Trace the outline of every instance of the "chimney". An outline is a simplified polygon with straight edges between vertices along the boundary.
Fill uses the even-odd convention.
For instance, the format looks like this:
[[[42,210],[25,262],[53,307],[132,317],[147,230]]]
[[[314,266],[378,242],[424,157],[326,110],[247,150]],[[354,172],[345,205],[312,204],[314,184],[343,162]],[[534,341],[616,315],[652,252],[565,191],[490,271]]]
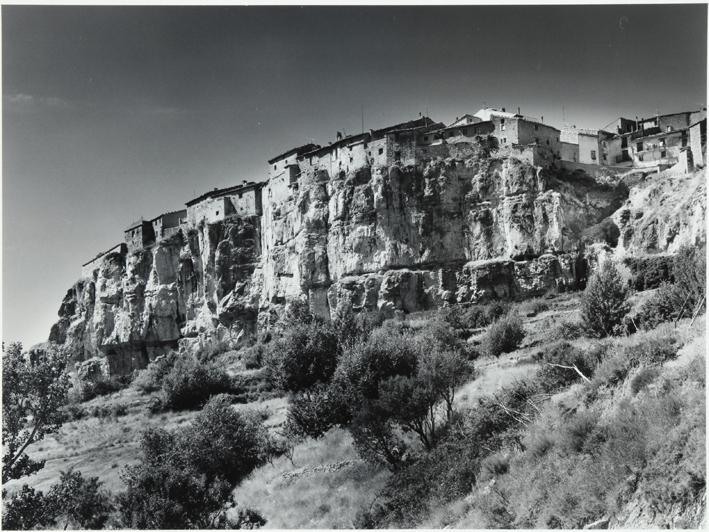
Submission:
[[[503,106],[502,108],[502,112],[506,112],[506,110]]]
[[[542,124],[544,122],[544,118],[542,114],[541,119]]]
[[[517,114],[521,114],[521,109],[518,105],[518,110]]]

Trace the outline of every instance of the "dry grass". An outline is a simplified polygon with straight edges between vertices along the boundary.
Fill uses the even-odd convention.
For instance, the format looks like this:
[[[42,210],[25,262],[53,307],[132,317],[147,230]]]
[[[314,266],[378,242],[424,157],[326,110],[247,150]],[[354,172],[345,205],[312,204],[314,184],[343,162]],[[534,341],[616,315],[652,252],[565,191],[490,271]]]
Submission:
[[[369,506],[377,493],[384,485],[390,473],[382,468],[363,462],[354,450],[349,434],[341,429],[333,429],[320,440],[307,440],[296,447],[294,455],[294,465],[285,456],[275,460],[272,465],[266,465],[258,469],[233,492],[240,508],[249,508],[259,511],[267,520],[266,528],[352,528],[355,517],[361,508]]]

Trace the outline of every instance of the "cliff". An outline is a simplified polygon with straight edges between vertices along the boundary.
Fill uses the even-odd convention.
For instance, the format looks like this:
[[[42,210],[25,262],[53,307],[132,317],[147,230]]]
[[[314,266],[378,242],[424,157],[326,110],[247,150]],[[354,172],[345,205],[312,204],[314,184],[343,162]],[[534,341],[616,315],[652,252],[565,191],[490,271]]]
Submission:
[[[687,245],[697,245],[706,241],[706,175],[703,169],[688,173],[681,173],[670,169],[663,172],[649,175],[634,186],[625,204],[613,215],[613,219],[620,230],[620,236],[617,251],[621,253],[635,254],[650,253],[674,253],[681,247]]]
[[[272,182],[264,188],[263,216],[232,217],[210,224],[203,221],[181,226],[177,234],[135,253],[110,253],[69,290],[59,310],[59,320],[52,328],[50,340],[69,346],[78,361],[100,354],[108,357],[111,373],[127,373],[182,342],[194,346],[216,342],[235,344],[268,326],[289,300],[306,297],[314,313],[327,317],[345,300],[356,309],[380,309],[389,313],[422,310],[457,302],[476,302],[491,298],[517,298],[574,288],[584,282],[586,268],[582,231],[613,214],[627,198],[626,187],[600,184],[583,175],[562,173],[550,165],[535,166],[526,159],[494,151],[489,138],[437,147],[437,154],[420,153],[413,164],[366,165],[333,173],[319,165],[305,168],[286,194],[271,194]]]

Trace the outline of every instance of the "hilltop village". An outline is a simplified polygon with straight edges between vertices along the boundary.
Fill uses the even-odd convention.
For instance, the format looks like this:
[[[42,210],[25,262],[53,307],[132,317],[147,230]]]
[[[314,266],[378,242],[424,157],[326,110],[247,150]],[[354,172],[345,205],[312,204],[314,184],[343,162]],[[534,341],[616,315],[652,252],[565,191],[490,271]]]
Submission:
[[[595,130],[566,127],[559,129],[533,117],[495,108],[484,108],[473,114],[465,114],[448,125],[423,117],[384,128],[347,136],[338,133],[335,141],[325,146],[307,144],[287,150],[268,161],[268,179],[260,182],[248,181],[226,188],[214,189],[186,202],[186,208],[162,214],[152,219],[140,219],[124,230],[124,241],[101,253],[82,265],[82,277],[89,277],[105,256],[114,253],[126,254],[147,248],[173,235],[182,228],[188,229],[203,223],[211,224],[233,217],[262,216],[266,210],[271,214],[298,189],[301,176],[310,175],[320,179],[333,179],[357,168],[394,165],[407,166],[449,154],[451,145],[486,136],[496,139],[499,154],[517,158],[537,166],[582,170],[593,177],[608,171],[619,173],[640,169],[647,172],[661,171],[674,166],[684,173],[705,165],[706,136],[706,108],[638,119],[619,118],[601,129]]]

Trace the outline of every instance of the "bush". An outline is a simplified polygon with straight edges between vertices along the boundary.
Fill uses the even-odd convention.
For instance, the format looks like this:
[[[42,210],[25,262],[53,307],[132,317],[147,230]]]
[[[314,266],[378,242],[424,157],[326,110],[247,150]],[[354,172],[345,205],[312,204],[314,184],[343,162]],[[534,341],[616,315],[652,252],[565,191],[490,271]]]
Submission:
[[[81,400],[85,402],[97,397],[114,393],[128,386],[130,383],[129,379],[125,377],[111,377],[109,378],[102,378],[97,380],[82,382],[81,387]]]
[[[593,274],[583,294],[582,301],[582,319],[588,331],[597,336],[602,337],[608,336],[616,333],[630,309],[627,299],[628,297],[627,290],[615,266],[611,260],[606,260],[597,272]]]
[[[76,471],[61,472],[60,481],[50,489],[47,497],[50,505],[59,519],[63,519],[65,523],[64,528],[103,529],[113,509],[109,493],[101,489],[101,483],[97,477],[84,478],[80,472]]]
[[[61,528],[61,520],[65,529],[69,528],[100,529],[104,527],[113,509],[109,494],[100,488],[101,484],[97,477],[84,478],[80,472],[61,472],[59,482],[51,487],[47,495],[37,491],[24,485],[20,491],[4,502],[2,521],[2,528],[8,530],[21,530],[40,528]]]
[[[675,280],[675,284],[679,293],[679,297],[684,303],[686,300],[686,308],[684,309],[684,315],[691,315],[694,310],[703,299],[706,292],[706,249],[703,245],[702,247],[684,247],[679,250],[675,258],[674,267],[673,271]]]
[[[317,384],[329,382],[335,370],[337,362],[338,338],[334,328],[329,324],[314,320],[286,331],[282,338],[270,343],[266,357],[266,364],[270,378],[276,387],[286,392],[296,392],[304,390]]]
[[[8,501],[3,494],[2,528],[5,530],[26,530],[52,527],[56,521],[54,513],[43,493],[32,488],[25,484],[18,493],[12,495]]]
[[[630,388],[633,395],[635,395],[641,391],[654,381],[659,376],[659,369],[655,367],[642,367],[634,376],[630,382]]]
[[[573,321],[569,321],[563,320],[550,333],[550,339],[559,340],[571,340],[583,337],[585,329],[582,323]]]
[[[681,297],[678,291],[674,285],[663,283],[659,288],[642,306],[638,313],[638,320],[641,327],[647,329],[653,329],[661,323],[675,320],[679,315],[680,308],[682,305]]]
[[[249,370],[262,368],[264,365],[266,354],[266,348],[263,343],[260,342],[245,349],[242,354],[242,359],[245,369]]]
[[[633,257],[624,259],[624,264],[630,269],[632,276],[630,283],[632,288],[639,291],[657,288],[663,283],[667,282],[674,283],[674,265],[675,259],[671,256],[659,255],[661,256],[653,256],[637,258]]]
[[[520,319],[517,315],[512,314],[502,317],[491,325],[482,340],[482,352],[487,356],[499,357],[501,354],[510,352],[517,349],[525,336],[525,332]]]
[[[141,445],[142,456],[140,464],[126,467],[121,475],[128,489],[118,496],[119,510],[123,526],[129,528],[182,529],[187,528],[219,528],[236,526],[226,519],[227,503],[233,505],[231,493],[237,483],[266,460],[271,445],[260,417],[254,414],[242,414],[233,410],[226,396],[218,396],[211,399],[205,408],[195,419],[192,425],[178,432],[170,432],[160,429],[145,431]]]
[[[306,391],[296,394],[290,399],[286,423],[287,429],[290,433],[299,437],[321,438],[331,427],[349,420],[348,408],[337,396],[334,388],[323,385],[317,385]]]
[[[144,369],[140,371],[132,383],[135,388],[144,393],[150,393],[158,390],[162,387],[163,381],[174,365],[179,355],[173,351],[167,354],[159,356]]]
[[[465,331],[486,327],[509,312],[510,308],[509,304],[501,301],[495,301],[485,305],[473,305],[466,307],[458,305],[453,306],[443,312],[444,321],[448,323],[454,330]]]
[[[178,358],[168,373],[164,376],[162,384],[162,403],[165,408],[179,410],[197,408],[203,405],[211,396],[234,391],[231,378],[222,369],[211,363],[202,364],[192,356],[187,355]]]
[[[593,376],[595,365],[593,361],[588,359],[584,352],[568,343],[561,341],[542,354],[542,366],[537,373],[537,377],[543,389],[549,393],[553,393],[573,383],[582,379],[578,372],[572,368],[576,367],[585,376],[589,379]]]

